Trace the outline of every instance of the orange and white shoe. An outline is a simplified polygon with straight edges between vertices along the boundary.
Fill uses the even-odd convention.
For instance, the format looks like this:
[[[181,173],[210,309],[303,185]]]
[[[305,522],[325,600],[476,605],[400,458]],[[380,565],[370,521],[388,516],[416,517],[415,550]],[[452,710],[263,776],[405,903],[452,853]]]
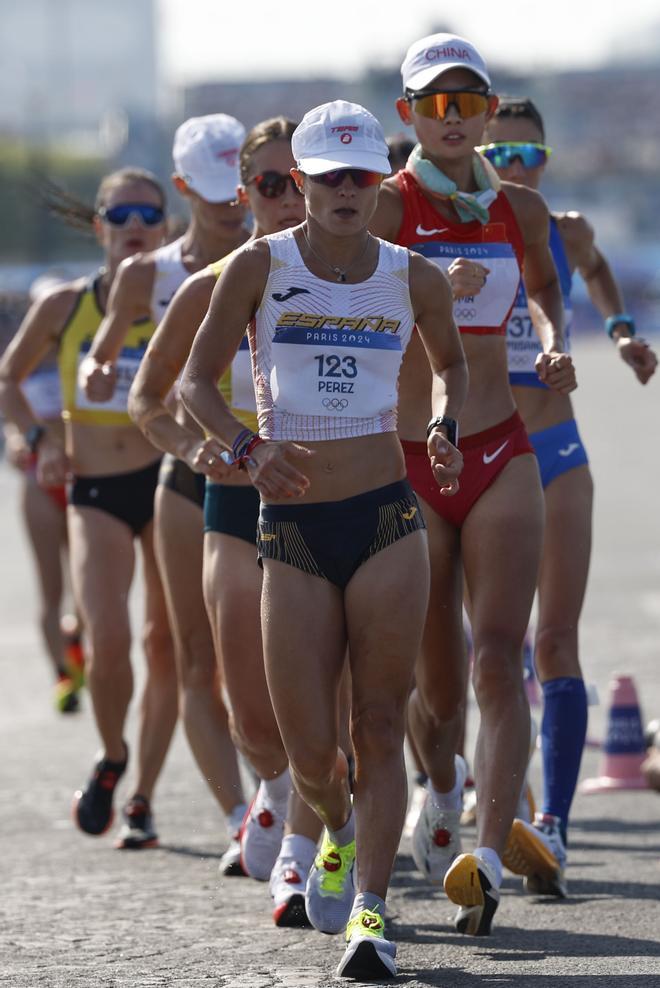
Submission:
[[[549,814],[536,813],[533,824],[519,819],[514,819],[502,859],[504,865],[515,874],[524,876],[526,890],[532,894],[553,896],[564,899],[567,895],[567,887],[565,877],[566,851],[561,834],[558,818]]]
[[[477,936],[486,936],[490,934],[492,921],[500,901],[500,894],[495,873],[490,864],[475,854],[466,853],[459,856],[453,863],[445,875],[444,890],[450,900],[459,906],[454,922],[456,930],[463,934]]]

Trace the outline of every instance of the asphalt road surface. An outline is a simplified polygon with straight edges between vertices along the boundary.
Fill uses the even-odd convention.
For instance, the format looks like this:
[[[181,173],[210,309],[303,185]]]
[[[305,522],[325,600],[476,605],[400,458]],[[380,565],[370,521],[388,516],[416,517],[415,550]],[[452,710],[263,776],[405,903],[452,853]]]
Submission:
[[[93,840],[74,830],[69,813],[72,792],[86,780],[97,743],[88,696],[79,715],[64,718],[51,710],[48,674],[33,621],[33,576],[16,510],[17,479],[4,463],[0,466],[0,831],[0,984],[19,988],[126,988],[271,988],[339,985],[333,973],[342,951],[341,940],[306,931],[279,930],[272,924],[267,886],[245,879],[218,879],[218,860],[227,840],[223,824],[178,730],[154,801],[162,847],[138,853],[114,850],[111,835]],[[491,938],[462,938],[452,930],[453,906],[415,873],[407,840],[402,843],[389,900],[390,931],[399,948],[399,983],[410,986],[545,988],[652,988],[660,987],[660,793],[628,793],[576,797],[569,862],[569,898],[562,902],[525,897],[518,879],[508,876]],[[660,715],[660,441],[660,379],[641,389],[604,339],[580,343],[575,350],[581,385],[574,401],[596,481],[595,550],[581,639],[586,680],[596,686],[602,702],[591,710],[589,736],[601,739],[606,727],[609,680],[616,670],[634,676],[646,720]],[[602,755],[594,747],[585,753],[582,778],[596,774]],[[539,757],[535,755],[532,772],[538,794]],[[472,847],[473,832],[465,830],[465,847]]]

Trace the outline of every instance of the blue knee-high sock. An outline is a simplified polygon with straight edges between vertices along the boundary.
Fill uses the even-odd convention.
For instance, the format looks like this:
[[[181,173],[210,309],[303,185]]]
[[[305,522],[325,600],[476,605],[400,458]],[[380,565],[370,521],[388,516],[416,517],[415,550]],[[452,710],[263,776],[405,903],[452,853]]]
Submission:
[[[569,812],[577,783],[581,759],[585,741],[587,722],[587,698],[583,679],[573,677],[561,677],[543,683],[544,709],[541,730],[544,777],[544,793],[543,812],[560,818],[562,834],[565,840]]]

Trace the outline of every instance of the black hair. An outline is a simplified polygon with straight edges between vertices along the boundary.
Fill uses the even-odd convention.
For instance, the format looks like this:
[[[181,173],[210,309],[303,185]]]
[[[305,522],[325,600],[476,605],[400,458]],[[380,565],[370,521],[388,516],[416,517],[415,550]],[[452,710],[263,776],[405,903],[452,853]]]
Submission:
[[[388,147],[390,163],[394,172],[405,167],[408,158],[415,146],[415,142],[403,134],[398,134],[388,138],[386,142]]]
[[[505,96],[501,96],[493,119],[527,119],[533,122],[539,130],[541,135],[542,141],[545,141],[545,129],[543,119],[538,109],[531,99]]]
[[[293,134],[297,127],[297,123],[283,116],[268,119],[257,124],[248,132],[241,147],[239,159],[241,183],[245,184],[249,178],[250,165],[255,154],[260,147],[277,140],[286,140],[290,142]]]

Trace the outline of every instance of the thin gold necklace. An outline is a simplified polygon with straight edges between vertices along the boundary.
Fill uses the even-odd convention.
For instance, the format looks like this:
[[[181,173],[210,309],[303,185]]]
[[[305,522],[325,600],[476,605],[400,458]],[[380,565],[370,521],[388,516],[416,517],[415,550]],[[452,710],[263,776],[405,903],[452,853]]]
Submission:
[[[317,252],[311,244],[304,227],[302,227],[303,236],[308,247],[312,254],[335,274],[337,282],[341,283],[345,283],[349,270],[357,265],[365,255],[370,242],[371,238],[368,232],[364,246],[357,257],[349,264],[347,268],[343,269],[330,263]]]

